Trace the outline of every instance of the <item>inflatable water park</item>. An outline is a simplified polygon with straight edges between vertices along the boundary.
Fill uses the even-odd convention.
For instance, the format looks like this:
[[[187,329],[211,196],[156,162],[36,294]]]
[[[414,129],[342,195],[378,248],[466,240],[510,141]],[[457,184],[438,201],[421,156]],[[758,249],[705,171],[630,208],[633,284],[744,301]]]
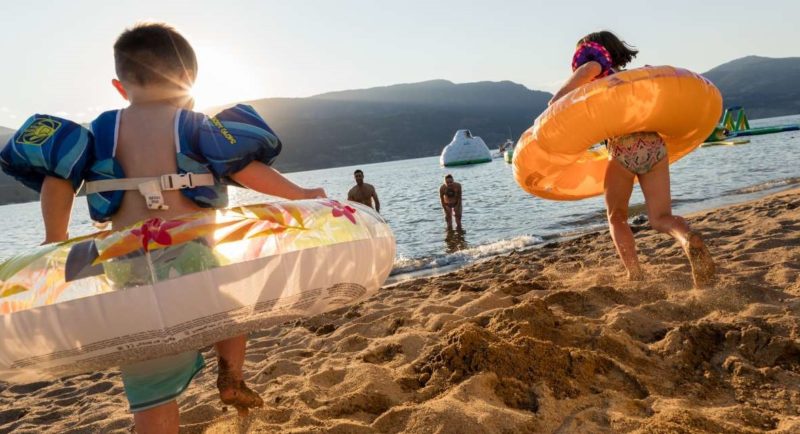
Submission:
[[[510,164],[513,160],[514,148],[513,150],[513,147],[510,149],[505,150],[503,156],[505,162]]]
[[[492,158],[505,159],[509,152],[512,151],[513,156],[513,148],[516,143],[511,139],[506,139],[506,141],[498,146],[498,150],[493,156]]]
[[[452,140],[443,150],[440,157],[440,166],[449,167],[491,162],[492,158],[491,152],[483,140],[477,136],[473,136],[470,130],[464,129],[457,131]]]
[[[739,106],[735,106],[725,109],[721,120],[712,133],[706,140],[703,146],[726,145],[736,145],[750,142],[746,140],[730,140],[735,138],[758,135],[771,134],[783,132],[800,130],[800,124],[790,124],[758,127],[752,128],[743,107]]]
[[[511,163],[513,158],[513,151],[516,144],[513,140],[507,138],[504,143],[500,145],[498,149],[498,153],[494,158],[501,158],[507,163]]]

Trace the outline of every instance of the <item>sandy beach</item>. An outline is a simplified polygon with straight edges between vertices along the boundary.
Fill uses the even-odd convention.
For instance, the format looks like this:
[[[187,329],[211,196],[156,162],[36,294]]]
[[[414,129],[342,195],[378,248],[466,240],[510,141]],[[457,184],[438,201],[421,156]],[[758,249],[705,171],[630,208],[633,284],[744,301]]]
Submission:
[[[568,433],[601,432],[646,433],[800,433],[800,189],[746,203],[692,215],[690,222],[703,233],[720,268],[719,282],[709,290],[693,290],[687,260],[672,239],[645,226],[636,227],[636,238],[648,280],[628,283],[606,230],[481,262],[445,275],[404,282],[381,290],[379,294],[356,306],[253,334],[246,369],[249,381],[267,403],[244,420],[220,403],[215,392],[216,362],[213,351],[206,351],[207,366],[180,400],[183,433],[274,432],[299,433]],[[0,383],[0,432],[131,432],[132,424],[117,370],[19,386]]]

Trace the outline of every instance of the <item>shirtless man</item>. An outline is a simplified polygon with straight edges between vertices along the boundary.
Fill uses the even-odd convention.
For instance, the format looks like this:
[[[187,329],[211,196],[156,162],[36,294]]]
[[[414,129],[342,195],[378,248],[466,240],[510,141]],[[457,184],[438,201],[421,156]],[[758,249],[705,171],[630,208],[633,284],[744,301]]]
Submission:
[[[460,183],[455,182],[452,174],[446,174],[444,184],[440,186],[439,193],[440,201],[444,212],[448,230],[452,230],[452,217],[455,217],[457,231],[462,231],[461,219],[462,213],[462,188]]]
[[[374,208],[378,212],[380,212],[380,203],[375,188],[370,184],[363,182],[364,174],[359,168],[354,173],[354,177],[357,185],[351,188],[348,193],[348,200],[358,202]]]

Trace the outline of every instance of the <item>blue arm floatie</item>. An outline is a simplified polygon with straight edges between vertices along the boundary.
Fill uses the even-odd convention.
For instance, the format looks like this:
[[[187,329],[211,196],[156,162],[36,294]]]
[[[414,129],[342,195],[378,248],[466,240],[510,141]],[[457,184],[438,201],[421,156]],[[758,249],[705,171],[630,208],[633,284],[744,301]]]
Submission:
[[[203,124],[199,136],[199,146],[213,173],[219,178],[229,183],[236,184],[229,177],[243,169],[253,161],[259,161],[268,165],[272,164],[281,151],[282,145],[279,139],[275,133],[251,106],[240,104],[221,112]]]
[[[88,154],[93,138],[89,130],[71,121],[53,116],[37,114],[29,118],[7,143],[0,153],[0,165],[5,173],[12,176],[28,187],[40,192],[45,176],[52,176],[70,181],[75,192],[81,185],[88,160]]]

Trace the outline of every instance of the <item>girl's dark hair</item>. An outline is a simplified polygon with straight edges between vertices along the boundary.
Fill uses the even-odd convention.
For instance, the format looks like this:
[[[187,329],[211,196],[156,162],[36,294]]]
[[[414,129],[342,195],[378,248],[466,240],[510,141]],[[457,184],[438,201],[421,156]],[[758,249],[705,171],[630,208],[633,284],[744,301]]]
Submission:
[[[620,68],[631,62],[638,53],[638,50],[634,47],[621,40],[610,31],[599,31],[587,35],[577,42],[579,44],[589,42],[594,42],[599,44],[606,48],[611,56],[614,68]]]
[[[189,42],[172,27],[162,23],[144,23],[125,30],[118,38],[114,46],[114,53],[116,73],[119,78],[129,80],[141,85],[153,83],[163,83],[171,80],[166,73],[186,73],[188,79],[193,82],[196,78],[198,66],[195,53]]]

